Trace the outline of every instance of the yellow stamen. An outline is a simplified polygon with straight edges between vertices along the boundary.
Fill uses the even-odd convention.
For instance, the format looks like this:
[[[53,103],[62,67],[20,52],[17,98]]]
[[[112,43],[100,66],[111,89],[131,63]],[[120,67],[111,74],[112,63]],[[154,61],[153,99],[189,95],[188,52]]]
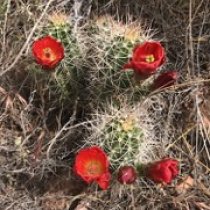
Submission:
[[[44,55],[46,58],[52,61],[55,60],[56,57],[52,50],[49,48],[45,48],[44,50],[43,48]]]
[[[91,160],[93,161],[88,162],[86,166],[86,169],[89,175],[99,175],[103,173],[103,168],[101,162],[96,160]]]
[[[147,55],[145,60],[146,60],[147,63],[151,63],[155,61],[155,59],[154,55],[150,54],[152,55]]]

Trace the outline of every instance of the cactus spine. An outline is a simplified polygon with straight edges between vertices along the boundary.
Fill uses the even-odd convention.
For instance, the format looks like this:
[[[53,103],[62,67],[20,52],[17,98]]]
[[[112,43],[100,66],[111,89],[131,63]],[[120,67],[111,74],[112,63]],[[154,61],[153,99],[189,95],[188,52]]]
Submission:
[[[155,141],[153,129],[153,124],[149,121],[151,120],[148,115],[144,108],[136,105],[132,107],[128,106],[123,106],[119,109],[112,106],[112,107],[107,108],[107,110],[98,115],[99,117],[95,119],[96,123],[93,127],[93,134],[90,139],[92,145],[98,145],[104,149],[107,153],[110,159],[111,166],[115,170],[119,167],[125,165],[135,165],[141,162],[145,162],[146,159],[149,160],[148,155],[152,156],[150,152],[152,151]]]
[[[66,100],[70,99],[71,101],[77,97],[78,97],[81,84],[82,84],[81,80],[83,79],[82,67],[81,65],[83,58],[82,54],[83,54],[80,44],[81,44],[78,39],[80,31],[79,33],[74,32],[70,22],[69,17],[63,14],[54,13],[49,16],[48,20],[48,24],[43,30],[43,35],[50,35],[52,36],[61,42],[65,50],[65,57],[62,61],[56,68],[54,72],[50,75],[49,82],[49,86],[52,91],[58,93],[61,97],[61,98]]]
[[[120,22],[116,21],[110,16],[103,16],[98,18],[93,22],[91,30],[92,30],[92,40],[91,40],[95,54],[95,56],[91,54],[92,63],[95,63],[92,82],[96,82],[92,86],[98,87],[96,91],[97,95],[101,95],[103,99],[110,96],[117,95],[121,93],[125,93],[130,87],[130,91],[134,91],[133,89],[135,85],[133,79],[133,71],[123,71],[123,65],[128,61],[132,54],[133,49],[137,43],[141,43],[147,39],[140,27],[135,24],[136,23],[131,23],[126,25]]]

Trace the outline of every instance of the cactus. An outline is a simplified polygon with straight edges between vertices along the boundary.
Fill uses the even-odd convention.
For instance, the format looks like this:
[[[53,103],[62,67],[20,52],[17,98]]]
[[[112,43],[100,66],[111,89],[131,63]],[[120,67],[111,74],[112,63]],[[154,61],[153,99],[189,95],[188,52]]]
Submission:
[[[52,92],[58,93],[62,99],[68,99],[72,100],[74,98],[78,97],[79,93],[79,90],[81,90],[82,83],[81,81],[83,78],[82,64],[81,60],[83,60],[84,48],[82,45],[83,43],[79,40],[82,36],[80,37],[81,33],[79,28],[76,33],[73,29],[70,22],[69,17],[63,14],[54,13],[48,17],[48,24],[43,28],[42,35],[50,35],[60,41],[64,47],[65,51],[65,57],[59,65],[58,65],[53,73],[49,75],[48,84]]]
[[[111,162],[114,167],[118,167],[120,163],[122,163],[126,165],[130,164],[134,164],[133,163],[134,158],[138,151],[138,148],[141,143],[143,137],[143,133],[141,129],[135,125],[134,118],[133,120],[130,116],[126,119],[114,119],[108,124],[106,126],[104,130],[105,134],[104,145],[105,150],[109,155]]]
[[[153,147],[156,143],[154,138],[153,125],[150,120],[146,112],[143,108],[138,106],[134,106],[133,108],[125,107],[118,109],[111,107],[103,114],[97,115],[100,117],[96,121],[96,125],[93,126],[94,129],[93,136],[91,136],[91,144],[96,144],[103,148],[107,153],[110,159],[111,166],[115,170],[119,167],[125,165],[135,165],[141,162],[141,163],[149,160],[149,154],[152,158],[151,152],[152,154]]]
[[[103,16],[98,18],[93,22],[90,30],[92,39],[91,41],[94,54],[91,54],[91,63],[95,63],[92,81],[93,82],[92,86],[97,88],[96,93],[98,95],[102,95],[100,99],[112,95],[126,92],[130,88],[133,93],[136,86],[133,79],[133,71],[123,71],[123,65],[128,61],[131,56],[133,49],[137,43],[141,43],[149,38],[144,33],[139,26],[134,23],[128,23],[127,25],[120,22],[116,21],[110,16]]]

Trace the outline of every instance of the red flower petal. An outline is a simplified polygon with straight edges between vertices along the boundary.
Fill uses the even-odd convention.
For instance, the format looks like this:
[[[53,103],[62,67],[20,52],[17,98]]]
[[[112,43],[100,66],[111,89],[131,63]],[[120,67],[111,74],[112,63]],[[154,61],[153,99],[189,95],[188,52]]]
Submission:
[[[100,178],[96,180],[96,181],[100,187],[101,189],[105,190],[109,187],[111,176],[109,172],[106,173],[100,176]]]
[[[61,43],[54,38],[50,36],[46,36],[34,42],[32,46],[32,52],[35,58],[37,63],[41,65],[45,68],[50,69],[55,68],[58,63],[64,58],[64,49]]]
[[[132,69],[133,67],[133,66],[132,62],[128,63],[123,66],[123,69]]]
[[[178,161],[173,159],[167,158],[169,159],[163,159],[165,160],[158,161],[150,165],[147,170],[147,174],[149,178],[155,182],[159,183],[163,183],[161,182],[168,184],[177,176],[179,172],[178,165]]]
[[[179,75],[177,71],[169,71],[164,73],[163,73],[158,76],[154,81],[153,85],[153,89],[163,88],[164,87],[168,87],[174,84],[177,80]]]
[[[96,181],[102,189],[106,189],[109,185],[110,176],[109,169],[109,162],[106,153],[100,148],[96,146],[92,146],[94,147],[84,148],[86,149],[81,149],[78,153],[75,160],[74,169],[75,173],[81,177],[82,179],[88,183],[91,183],[92,181]]]
[[[135,72],[142,76],[142,78],[146,78],[146,77],[151,75],[152,74],[164,63],[165,59],[165,53],[164,49],[159,42],[145,42],[144,44],[140,44],[135,47],[133,51],[133,55],[131,61],[127,64],[124,65],[124,68],[133,68]]]

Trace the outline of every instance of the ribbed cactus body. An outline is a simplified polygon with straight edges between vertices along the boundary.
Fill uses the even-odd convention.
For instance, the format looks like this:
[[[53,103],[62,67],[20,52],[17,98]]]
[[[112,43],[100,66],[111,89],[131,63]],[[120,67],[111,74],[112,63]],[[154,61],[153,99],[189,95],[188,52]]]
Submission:
[[[78,42],[79,33],[74,32],[70,22],[67,16],[60,14],[54,14],[49,17],[49,24],[45,27],[43,31],[43,35],[50,35],[55,38],[61,42],[64,48],[65,52],[65,56],[61,63],[55,68],[53,75],[50,80],[49,85],[52,90],[58,92],[61,97],[66,100],[67,99],[72,100],[77,97],[81,88],[83,77],[82,67],[83,61],[82,63],[84,53],[79,41]]]
[[[142,31],[139,26],[137,26],[133,23],[128,24],[124,24],[121,22],[115,21],[112,17],[108,16],[103,16],[96,19],[92,24],[91,31],[92,29],[92,40],[91,40],[93,51],[93,56],[91,53],[91,63],[95,63],[95,66],[92,67],[93,71],[92,86],[97,87],[96,90],[97,96],[101,96],[101,99],[105,99],[112,96],[127,92],[132,91],[134,91],[135,84],[133,71],[128,71],[123,69],[124,64],[126,64],[132,55],[133,50],[137,43],[141,43],[147,39],[146,35],[142,34]]]
[[[139,104],[133,106],[125,105],[125,103],[122,103],[120,108],[112,105],[111,106],[107,105],[105,111],[98,112],[94,117],[91,131],[91,135],[87,142],[89,144],[93,145],[97,145],[103,148],[106,152],[110,160],[110,163],[114,171],[119,168],[118,167],[126,165],[136,165],[149,161],[153,156],[153,149],[156,144],[153,127],[154,123],[148,114],[146,109]]]
[[[72,29],[68,26],[64,26],[66,27],[57,28],[53,28],[50,30],[50,34],[55,37],[61,41],[65,49],[65,56],[64,60],[61,65],[60,68],[57,69],[55,73],[56,84],[60,89],[64,97],[69,97],[73,94],[76,94],[78,90],[79,80],[82,78],[79,78],[79,71],[77,63],[80,58],[79,59],[80,52],[78,47],[77,42],[71,31]]]
[[[104,82],[104,86],[109,92],[109,90],[113,91],[114,88],[117,92],[121,90],[119,89],[124,89],[129,88],[132,82],[132,77],[133,73],[131,72],[127,72],[123,70],[123,66],[128,60],[132,52],[132,51],[134,44],[126,40],[125,41],[123,37],[116,37],[111,43],[107,45],[105,49],[104,60],[104,64],[100,71],[99,79],[103,81]]]
[[[114,119],[109,123],[105,126],[104,131],[103,131],[105,135],[104,137],[103,146],[105,150],[108,154],[113,168],[117,168],[122,165],[125,165],[134,164],[140,145],[143,140],[143,133],[142,129],[138,126],[134,119],[127,117],[129,118],[121,119]]]

